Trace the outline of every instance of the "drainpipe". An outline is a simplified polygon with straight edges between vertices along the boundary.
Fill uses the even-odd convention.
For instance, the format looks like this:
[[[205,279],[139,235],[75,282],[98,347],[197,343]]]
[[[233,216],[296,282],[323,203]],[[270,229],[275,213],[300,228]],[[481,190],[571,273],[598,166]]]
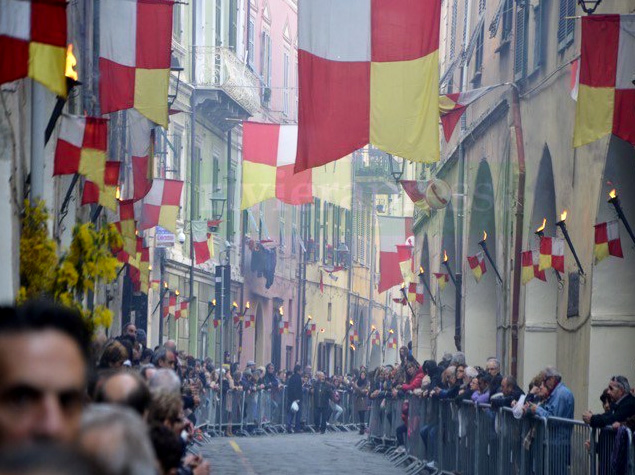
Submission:
[[[511,374],[517,378],[518,366],[518,327],[520,307],[521,270],[521,260],[519,256],[522,248],[523,238],[524,204],[525,176],[525,161],[524,142],[520,110],[518,89],[516,85],[512,83],[512,117],[515,134],[519,168],[518,191],[516,210],[515,242],[513,249],[514,262],[513,299],[511,329]]]

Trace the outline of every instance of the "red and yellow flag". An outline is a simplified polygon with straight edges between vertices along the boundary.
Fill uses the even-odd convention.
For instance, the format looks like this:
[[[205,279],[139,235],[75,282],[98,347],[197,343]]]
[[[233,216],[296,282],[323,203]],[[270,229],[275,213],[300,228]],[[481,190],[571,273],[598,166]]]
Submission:
[[[595,225],[595,238],[594,255],[597,263],[598,262],[609,256],[613,256],[623,258],[623,254],[621,246],[621,242],[619,232],[619,221],[617,220],[603,223]]]
[[[445,288],[449,280],[449,274],[445,273],[434,273],[434,275],[437,279],[439,286],[439,287],[442,292]]]
[[[105,166],[104,181],[104,186],[101,190],[98,185],[88,180],[85,182],[82,197],[81,205],[97,203],[117,213],[118,203],[118,191],[120,168],[121,162],[115,161],[107,161]]]
[[[610,133],[635,145],[635,86],[632,82],[633,78],[633,57],[635,57],[635,15],[595,15],[582,17],[582,31],[578,99],[576,107],[576,115],[573,144],[577,147],[590,143]]]
[[[484,254],[485,253],[481,252],[473,256],[468,256],[467,258],[470,268],[472,271],[475,279],[477,283],[479,282],[482,277],[487,271],[484,259]]]
[[[562,238],[541,236],[540,241],[540,246],[539,269],[541,271],[552,267],[561,273],[564,273],[564,239]]]

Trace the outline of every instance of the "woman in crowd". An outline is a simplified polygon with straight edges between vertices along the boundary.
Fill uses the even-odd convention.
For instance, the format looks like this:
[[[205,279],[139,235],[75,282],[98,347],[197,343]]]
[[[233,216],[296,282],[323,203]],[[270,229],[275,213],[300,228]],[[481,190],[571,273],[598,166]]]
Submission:
[[[362,436],[365,432],[365,423],[367,408],[367,397],[369,393],[369,382],[367,378],[366,370],[360,371],[359,376],[356,381],[354,381],[352,385],[355,397],[355,402],[354,407],[355,411],[358,415],[360,428],[359,432]]]

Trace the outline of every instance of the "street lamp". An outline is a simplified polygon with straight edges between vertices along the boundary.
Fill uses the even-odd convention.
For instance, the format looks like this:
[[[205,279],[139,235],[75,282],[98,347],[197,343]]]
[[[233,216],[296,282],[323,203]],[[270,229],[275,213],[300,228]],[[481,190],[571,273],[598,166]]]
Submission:
[[[212,216],[213,220],[218,221],[222,219],[224,212],[225,204],[227,200],[225,197],[217,195],[218,196],[212,196],[211,198],[212,212]]]
[[[590,15],[593,14],[598,7],[602,0],[578,0],[578,3],[584,12]]]
[[[400,166],[397,161],[393,158],[392,154],[388,154],[388,157],[390,172],[392,176],[396,183],[398,183],[403,175],[405,170],[405,160],[403,158]]]

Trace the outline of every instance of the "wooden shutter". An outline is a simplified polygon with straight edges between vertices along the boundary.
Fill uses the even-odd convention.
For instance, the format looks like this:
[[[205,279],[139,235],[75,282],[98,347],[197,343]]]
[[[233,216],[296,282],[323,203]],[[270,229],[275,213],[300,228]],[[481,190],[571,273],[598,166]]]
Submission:
[[[519,3],[516,12],[516,40],[515,47],[514,70],[514,78],[516,81],[524,79],[526,72],[526,18],[527,10],[524,3]]]

